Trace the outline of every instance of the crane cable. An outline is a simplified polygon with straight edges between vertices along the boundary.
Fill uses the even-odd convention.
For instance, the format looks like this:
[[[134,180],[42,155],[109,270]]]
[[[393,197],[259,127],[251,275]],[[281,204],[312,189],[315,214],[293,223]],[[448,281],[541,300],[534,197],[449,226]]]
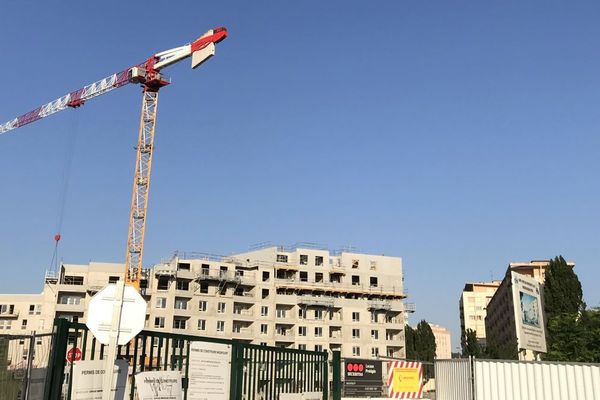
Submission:
[[[57,273],[59,261],[58,252],[59,243],[62,237],[62,232],[64,217],[67,194],[71,175],[71,169],[73,156],[79,125],[79,112],[75,112],[71,120],[66,139],[65,154],[63,167],[60,184],[58,200],[58,207],[56,232],[54,236],[54,248],[49,270]]]

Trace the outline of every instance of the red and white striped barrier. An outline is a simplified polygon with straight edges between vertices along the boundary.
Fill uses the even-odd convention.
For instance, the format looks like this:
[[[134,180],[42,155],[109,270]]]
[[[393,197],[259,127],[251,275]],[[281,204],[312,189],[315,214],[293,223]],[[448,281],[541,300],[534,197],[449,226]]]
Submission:
[[[390,361],[388,364],[388,394],[389,398],[409,399],[421,399],[423,392],[423,371],[421,362],[403,361]]]

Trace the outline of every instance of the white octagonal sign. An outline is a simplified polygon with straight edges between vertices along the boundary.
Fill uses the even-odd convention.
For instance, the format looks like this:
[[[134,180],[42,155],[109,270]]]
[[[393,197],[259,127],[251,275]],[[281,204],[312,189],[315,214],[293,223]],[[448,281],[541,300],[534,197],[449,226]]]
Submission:
[[[102,344],[108,345],[111,337],[111,332],[116,331],[116,325],[113,329],[113,313],[115,310],[115,303],[117,300],[117,288],[119,285],[113,284],[109,284],[91,298],[89,305],[86,324],[97,340]],[[146,302],[133,286],[124,286],[123,302],[120,326],[117,345],[123,345],[127,343],[137,335],[144,327],[147,306]]]

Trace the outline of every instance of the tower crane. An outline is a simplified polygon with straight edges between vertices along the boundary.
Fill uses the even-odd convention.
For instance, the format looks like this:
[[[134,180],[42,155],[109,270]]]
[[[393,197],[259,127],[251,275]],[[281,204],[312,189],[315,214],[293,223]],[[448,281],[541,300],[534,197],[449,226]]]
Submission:
[[[223,26],[208,31],[191,43],[154,54],[145,61],[76,90],[5,123],[0,125],[0,134],[16,129],[68,108],[77,108],[83,105],[89,100],[131,83],[139,84],[143,87],[142,103],[130,213],[125,269],[125,283],[135,287],[139,290],[142,270],[142,262],[151,168],[159,89],[169,84],[171,80],[162,74],[163,69],[191,56],[191,68],[196,68],[215,54],[215,45],[227,37],[227,30]]]

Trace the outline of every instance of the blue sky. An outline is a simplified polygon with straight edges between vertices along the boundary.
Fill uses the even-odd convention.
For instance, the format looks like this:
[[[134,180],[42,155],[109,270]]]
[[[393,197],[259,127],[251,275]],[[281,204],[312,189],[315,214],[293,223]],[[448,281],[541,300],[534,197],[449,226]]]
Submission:
[[[509,262],[548,258],[560,254],[575,262],[588,305],[600,306],[599,238],[600,82],[599,2],[492,2],[392,1],[214,2],[140,3],[8,0],[0,13],[1,59],[0,121],[4,122],[39,105],[142,60],[156,52],[189,42],[211,27],[227,26],[231,36],[217,47],[217,56],[193,72],[187,62],[167,70],[174,83],[161,91],[146,246],[145,264],[154,263],[180,249],[225,254],[245,250],[251,243],[313,241],[336,247],[352,244],[365,252],[403,256],[407,290],[418,309],[414,321],[422,318],[450,327],[458,345],[458,301],[464,282],[500,278]],[[123,261],[141,90],[130,85],[89,102],[77,111],[68,110],[0,137],[0,263],[4,271],[0,292],[37,292],[51,259],[67,148],[73,147],[62,232],[61,257],[65,262]]]

